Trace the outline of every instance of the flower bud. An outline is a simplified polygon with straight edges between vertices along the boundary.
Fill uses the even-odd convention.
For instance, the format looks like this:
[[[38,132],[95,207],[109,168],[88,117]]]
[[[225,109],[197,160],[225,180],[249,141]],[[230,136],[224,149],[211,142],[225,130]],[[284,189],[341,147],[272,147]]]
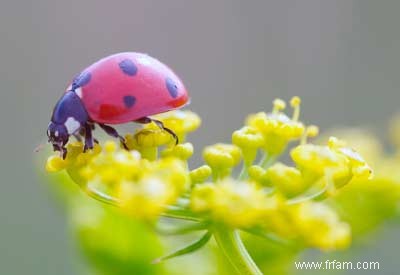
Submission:
[[[300,172],[300,171],[295,168],[287,166],[281,163],[277,163],[272,166],[268,168],[266,172],[266,176],[269,180],[273,186],[274,186],[283,194],[287,197],[293,197],[305,191],[308,186],[304,181]]]
[[[184,144],[179,144],[175,146],[172,146],[168,148],[161,152],[161,156],[164,157],[166,157],[171,156],[176,157],[182,160],[186,160],[190,158],[193,154],[194,148],[193,150],[193,145],[190,143],[182,143]]]
[[[230,169],[235,166],[239,163],[241,158],[241,154],[240,150],[237,146],[228,144],[223,144],[218,144],[212,145],[206,147],[203,152],[203,157],[205,161],[212,169],[214,174],[219,174],[223,177],[230,173]]]
[[[190,172],[190,176],[192,183],[192,184],[201,183],[211,176],[212,172],[211,168],[207,165],[203,165],[191,171]]]

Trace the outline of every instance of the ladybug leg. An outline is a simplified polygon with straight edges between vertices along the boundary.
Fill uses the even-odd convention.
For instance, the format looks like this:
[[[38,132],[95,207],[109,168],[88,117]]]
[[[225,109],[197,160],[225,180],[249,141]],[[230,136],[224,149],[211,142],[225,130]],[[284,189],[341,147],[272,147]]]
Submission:
[[[84,152],[85,152],[89,149],[93,149],[93,143],[94,141],[92,135],[92,129],[91,125],[86,123],[85,126],[85,139]]]
[[[67,155],[67,148],[66,150],[65,146],[61,146],[61,147],[58,146],[53,144],[53,150],[55,151],[59,151],[60,153],[60,157],[63,159],[65,159]]]
[[[67,153],[67,149],[64,147],[62,147],[60,153],[61,151],[61,155],[64,160],[66,159]]]
[[[178,136],[170,129],[164,126],[163,122],[159,121],[160,120],[153,119],[149,117],[144,117],[135,121],[135,122],[143,124],[145,124],[153,122],[161,129],[169,133],[175,140],[175,144],[176,146],[179,142]]]
[[[82,138],[86,137],[85,136],[85,127],[82,127],[79,131],[78,133],[74,134],[73,135],[75,139],[79,142],[82,142]],[[94,143],[99,144],[99,141],[95,138],[93,138]],[[94,126],[91,126],[92,130],[94,130]]]
[[[75,134],[73,135],[75,139],[79,142],[82,142],[82,138],[80,134]]]
[[[118,138],[123,146],[126,150],[129,150],[125,142],[125,138],[120,135],[117,131],[117,130],[110,126],[104,124],[98,123],[99,126],[109,135],[113,137]]]

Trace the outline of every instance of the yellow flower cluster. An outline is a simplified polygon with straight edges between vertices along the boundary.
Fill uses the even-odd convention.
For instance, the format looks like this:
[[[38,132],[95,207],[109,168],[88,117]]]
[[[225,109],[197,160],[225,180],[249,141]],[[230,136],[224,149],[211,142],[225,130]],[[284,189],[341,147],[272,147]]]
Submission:
[[[318,187],[326,191],[331,192],[347,184],[353,179],[372,178],[372,171],[364,159],[354,150],[344,146],[342,142],[331,136],[327,146],[322,146],[310,144],[303,144],[292,149],[291,154],[292,159],[297,167],[291,167],[279,162],[276,163],[266,169],[260,166],[256,165],[250,167],[249,172],[250,178],[262,185],[275,188],[286,197],[291,198],[299,195],[312,187]]]
[[[124,209],[141,218],[154,218],[161,214],[168,205],[174,204],[179,197],[189,188],[191,179],[186,162],[193,154],[193,146],[189,143],[182,143],[176,146],[171,145],[171,135],[158,128],[147,126],[133,135],[126,135],[126,141],[129,151],[121,148],[114,142],[110,141],[105,142],[103,148],[97,143],[92,151],[83,152],[83,144],[79,142],[71,143],[67,146],[68,154],[65,160],[58,156],[54,155],[49,158],[46,164],[46,169],[50,172],[66,170],[69,174],[85,191],[96,190],[96,193],[105,198],[112,198],[113,203],[117,203]],[[167,117],[170,123],[169,127],[182,136],[195,129],[200,125],[199,118],[194,113],[178,111],[170,113]],[[200,181],[206,179],[207,173],[203,167],[200,172],[193,171]]]
[[[274,102],[274,107],[271,113],[260,112],[249,116],[247,119],[246,124],[250,129],[245,130],[244,133],[256,133],[261,134],[262,138],[254,137],[254,141],[253,146],[261,147],[266,152],[270,155],[278,155],[282,153],[290,141],[300,139],[303,135],[305,131],[305,127],[303,123],[298,121],[300,113],[300,106],[301,100],[297,97],[293,97],[290,103],[294,110],[292,118],[288,117],[285,113],[281,112],[286,108],[286,103],[278,98]],[[238,142],[237,136],[234,140],[234,143]]]
[[[364,159],[355,151],[346,146],[342,141],[332,137],[325,146],[307,143],[307,137],[315,137],[318,133],[318,128],[312,125],[307,127],[299,120],[300,112],[300,98],[294,97],[290,102],[294,114],[290,117],[283,113],[286,103],[279,99],[275,100],[273,109],[271,113],[260,112],[249,116],[244,126],[232,134],[232,144],[219,143],[205,147],[203,151],[204,164],[193,170],[189,170],[188,160],[194,153],[193,145],[185,141],[187,134],[197,129],[200,125],[201,120],[196,114],[186,111],[175,111],[158,115],[157,119],[179,136],[180,144],[176,145],[170,134],[162,130],[154,123],[147,124],[135,133],[124,136],[129,150],[125,150],[112,141],[105,142],[103,148],[96,144],[94,150],[84,153],[82,143],[70,143],[67,148],[68,154],[65,160],[57,156],[50,156],[46,166],[48,171],[66,170],[79,185],[86,190],[96,190],[98,194],[109,197],[122,208],[136,216],[145,219],[151,219],[171,211],[175,215],[188,217],[233,229],[260,229],[267,233],[271,232],[286,239],[299,240],[306,245],[326,250],[343,248],[349,245],[351,237],[350,226],[341,221],[335,211],[322,202],[315,202],[330,195],[337,189],[356,179],[369,179],[373,172]],[[294,165],[290,166],[274,160],[285,151],[289,142],[296,140],[300,143],[289,152]],[[242,162],[243,166],[239,176],[235,180],[235,168]],[[262,153],[261,159],[257,154]]]
[[[213,220],[219,223],[224,223],[234,228],[247,228],[252,227],[260,223],[263,219],[264,213],[274,207],[274,201],[267,197],[266,193],[256,185],[245,182],[238,182],[230,177],[216,183],[207,183],[196,185],[191,194],[191,209],[195,212],[203,213],[208,216]]]
[[[337,139],[338,138],[331,137],[327,146],[321,146],[310,144],[299,145],[291,151],[291,156],[298,169],[301,171],[306,182],[315,181],[321,179],[326,182],[323,184],[333,184],[331,187],[339,188],[347,184],[354,178],[368,178],[372,177],[372,170],[363,158],[354,150],[345,146],[344,142]]]
[[[232,172],[232,168],[239,164],[241,157],[241,152],[239,148],[233,145],[220,143],[215,145],[207,146],[203,151],[203,157],[206,163],[211,167],[213,174],[214,180],[228,176]]]
[[[285,199],[278,195],[270,196],[261,188],[253,183],[236,181],[230,178],[227,178],[216,183],[207,183],[196,185],[191,194],[190,205],[191,209],[195,212],[204,215],[218,223],[222,223],[230,227],[246,229],[251,228],[263,228],[267,232],[271,232],[283,238],[300,241],[307,246],[319,248],[323,250],[344,249],[350,244],[351,238],[351,231],[349,225],[341,221],[336,213],[325,204],[308,201],[293,205],[287,204]]]
[[[118,147],[115,142],[109,141],[105,143],[103,150],[95,154],[82,152],[75,155],[69,151],[68,157],[65,161],[56,156],[49,158],[47,165],[50,171],[66,169],[71,176],[80,185],[87,189],[95,189],[99,192],[113,198],[124,209],[136,216],[143,218],[148,218],[157,217],[164,210],[166,206],[174,203],[177,199],[189,186],[190,181],[186,165],[183,161],[175,157],[167,157],[152,161],[142,158],[137,151],[127,151]],[[78,148],[78,143],[69,145],[68,149],[74,148]]]
[[[178,137],[180,142],[185,142],[187,134],[194,131],[198,129],[201,123],[201,119],[196,113],[189,111],[176,110],[172,112],[168,112],[154,116],[154,118],[159,120],[163,122],[164,126],[168,128],[173,130]],[[153,123],[152,124],[148,124],[143,127],[146,129],[158,129],[158,126]]]
[[[345,249],[350,245],[351,239],[351,231],[350,227],[347,223],[340,221],[340,220],[336,212],[323,203],[305,202],[291,207],[289,214],[293,226],[293,230],[297,233],[296,237],[300,237],[307,246],[317,247],[323,250]]]

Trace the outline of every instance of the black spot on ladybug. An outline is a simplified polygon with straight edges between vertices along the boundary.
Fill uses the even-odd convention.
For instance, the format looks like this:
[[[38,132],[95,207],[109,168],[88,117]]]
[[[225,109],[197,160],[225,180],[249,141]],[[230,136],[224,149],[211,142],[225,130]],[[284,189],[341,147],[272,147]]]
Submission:
[[[73,80],[72,86],[72,90],[74,90],[80,87],[82,87],[89,83],[91,79],[91,74],[89,72],[85,71],[81,73]]]
[[[176,84],[171,78],[167,77],[166,80],[166,86],[168,91],[173,98],[176,98],[178,95],[178,86]]]
[[[128,95],[123,97],[123,101],[125,105],[127,108],[131,108],[135,103],[136,102],[136,98],[134,96]]]
[[[133,61],[129,59],[122,60],[119,64],[120,69],[126,74],[130,76],[133,76],[137,74],[138,69],[134,62]]]

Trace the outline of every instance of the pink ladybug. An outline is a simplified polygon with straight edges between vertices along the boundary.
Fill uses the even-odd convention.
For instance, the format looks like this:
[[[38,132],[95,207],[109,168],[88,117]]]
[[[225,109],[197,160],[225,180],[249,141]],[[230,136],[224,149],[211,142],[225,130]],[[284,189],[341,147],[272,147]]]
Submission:
[[[64,159],[66,157],[67,151],[65,146],[68,142],[70,135],[74,136],[79,140],[83,137],[85,141],[84,150],[92,149],[95,140],[92,135],[95,124],[99,125],[107,134],[120,139],[121,143],[126,147],[124,138],[113,128],[106,124],[120,124],[130,122],[147,123],[154,122],[161,128],[169,132],[178,143],[177,137],[173,131],[165,127],[161,122],[148,117],[152,115],[180,108],[188,103],[189,98],[186,90],[182,82],[172,70],[162,63],[146,54],[131,52],[125,52],[112,55],[104,58],[91,65],[81,72],[72,82],[54,108],[51,120],[47,132],[48,137],[55,151],[59,151]]]

